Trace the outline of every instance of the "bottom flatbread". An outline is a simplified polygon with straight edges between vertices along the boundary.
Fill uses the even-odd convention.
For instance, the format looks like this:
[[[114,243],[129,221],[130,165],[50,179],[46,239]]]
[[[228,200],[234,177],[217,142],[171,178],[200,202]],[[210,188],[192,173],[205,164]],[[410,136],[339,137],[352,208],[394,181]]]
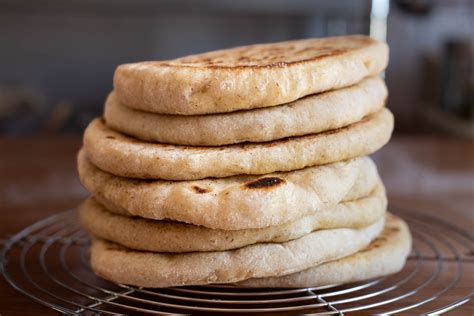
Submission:
[[[337,260],[325,263],[300,272],[280,277],[276,277],[251,279],[235,284],[241,287],[253,287],[268,288],[272,287],[291,288],[298,288],[315,287],[334,284],[338,284],[362,281],[395,273],[401,270],[411,249],[411,236],[408,228],[405,222],[398,218],[392,215],[387,217],[384,230],[380,236],[376,239],[365,249],[353,255]]]
[[[351,255],[368,246],[381,232],[384,226],[384,217],[374,224],[358,229],[343,228],[335,229],[319,230],[306,235],[298,239],[282,243],[260,243],[233,250],[208,252],[196,252],[176,254],[135,251],[101,239],[93,239],[91,250],[91,267],[97,275],[114,282],[146,287],[165,287],[185,285],[201,285],[215,283],[233,283],[252,278],[258,278],[285,275],[301,271],[317,265]]]

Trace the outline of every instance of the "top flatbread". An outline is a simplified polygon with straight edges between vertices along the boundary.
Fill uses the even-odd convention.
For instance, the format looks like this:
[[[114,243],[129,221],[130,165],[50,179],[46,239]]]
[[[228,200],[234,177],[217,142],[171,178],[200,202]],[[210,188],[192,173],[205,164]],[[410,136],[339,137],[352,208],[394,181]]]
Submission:
[[[120,100],[129,107],[157,113],[190,115],[229,112],[239,110],[266,107],[287,103],[307,95],[351,85],[358,82],[364,78],[379,73],[386,67],[388,60],[388,45],[365,36],[344,36],[331,38],[299,40],[268,44],[246,46],[222,50],[165,61],[154,61],[120,65],[114,74],[114,87]]]
[[[111,93],[107,99],[104,112],[104,117],[107,124],[114,129],[143,140],[162,143],[201,146],[215,146],[245,142],[262,142],[275,140],[293,136],[307,135],[340,128],[358,122],[364,117],[380,110],[384,105],[387,94],[387,89],[382,79],[378,77],[370,77],[350,87],[309,96],[284,105],[251,110],[209,115],[167,115],[145,112],[129,108],[120,103],[115,93]]]

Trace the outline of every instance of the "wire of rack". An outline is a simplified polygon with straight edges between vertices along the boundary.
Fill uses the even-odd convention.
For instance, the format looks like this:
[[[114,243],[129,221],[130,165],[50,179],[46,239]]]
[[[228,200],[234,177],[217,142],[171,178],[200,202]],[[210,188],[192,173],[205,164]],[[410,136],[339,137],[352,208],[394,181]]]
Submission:
[[[441,219],[391,207],[392,211],[404,218],[410,226],[414,238],[413,250],[404,269],[395,275],[348,285],[335,285],[311,288],[285,289],[251,289],[239,288],[229,285],[218,285],[151,289],[111,283],[95,276],[88,264],[88,235],[80,226],[76,210],[71,210],[51,216],[28,227],[12,237],[6,242],[1,254],[1,271],[6,280],[17,290],[37,302],[63,314],[108,314],[112,315],[131,314],[221,313],[308,314],[342,314],[359,311],[374,313],[393,314],[410,311],[441,314],[459,307],[471,301],[474,295],[472,288],[459,286],[460,282],[472,283],[472,277],[464,273],[465,265],[474,265],[474,235]],[[437,303],[440,297],[449,297],[441,304]],[[427,291],[428,287],[435,288],[435,292]]]

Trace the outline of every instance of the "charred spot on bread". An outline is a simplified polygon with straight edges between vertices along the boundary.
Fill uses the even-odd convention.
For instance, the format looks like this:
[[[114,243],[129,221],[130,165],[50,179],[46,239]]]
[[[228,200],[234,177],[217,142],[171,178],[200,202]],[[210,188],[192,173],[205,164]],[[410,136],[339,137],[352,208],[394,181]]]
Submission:
[[[265,189],[278,186],[286,182],[282,179],[277,177],[263,177],[265,178],[260,178],[256,180],[245,183],[245,187],[249,188],[250,189]]]
[[[210,192],[210,190],[205,188],[200,187],[196,185],[192,186],[192,188],[193,189],[195,193],[200,194],[204,194]]]

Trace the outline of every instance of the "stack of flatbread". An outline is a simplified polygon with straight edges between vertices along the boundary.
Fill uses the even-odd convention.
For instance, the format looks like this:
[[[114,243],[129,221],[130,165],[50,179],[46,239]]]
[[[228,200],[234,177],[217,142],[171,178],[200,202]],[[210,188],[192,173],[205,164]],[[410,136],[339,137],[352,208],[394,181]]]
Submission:
[[[385,106],[387,91],[384,81],[377,75],[387,66],[388,48],[385,44],[363,36],[347,36],[322,39],[311,39],[233,48],[165,61],[132,63],[119,66],[114,75],[114,90],[106,100],[104,116],[91,122],[84,133],[84,145],[78,156],[78,167],[81,180],[92,196],[80,208],[81,221],[93,236],[90,254],[91,266],[99,276],[115,282],[147,287],[160,287],[230,283],[245,287],[310,287],[363,280],[396,272],[402,268],[411,247],[410,235],[405,222],[386,211],[387,203],[385,191],[374,164],[368,156],[388,142],[393,128],[393,116]]]

